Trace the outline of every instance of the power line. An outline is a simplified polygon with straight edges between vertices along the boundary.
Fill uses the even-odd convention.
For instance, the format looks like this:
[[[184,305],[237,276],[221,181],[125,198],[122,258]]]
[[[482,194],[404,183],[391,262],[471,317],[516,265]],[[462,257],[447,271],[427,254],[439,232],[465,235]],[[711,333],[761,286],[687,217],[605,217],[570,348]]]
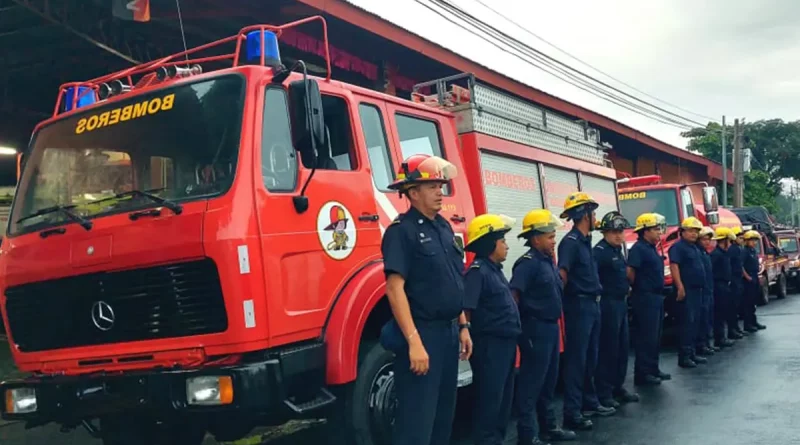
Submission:
[[[535,38],[543,42],[570,58],[619,83],[643,95],[659,102],[695,116],[710,120],[716,122],[715,118],[686,109],[679,106],[663,100],[639,89],[615,77],[592,65],[564,50],[556,45],[524,27],[517,22],[488,5],[481,0],[472,0],[495,14],[514,25],[521,30]]]
[[[493,37],[508,46],[521,52],[526,53],[528,57],[511,51],[479,34],[475,31],[456,22],[442,12],[419,0],[414,1],[438,15],[445,20],[471,33],[504,52],[517,58],[571,85],[644,117],[685,130],[693,128],[690,125],[652,111],[593,85],[558,66],[548,63],[540,57],[537,58],[538,54],[526,45],[514,45],[498,37]],[[443,6],[437,1],[433,0],[440,8],[449,9],[462,17],[462,20],[470,24],[485,27],[484,31],[493,32],[502,36],[503,34],[490,26],[472,17],[472,20],[463,18],[464,15],[471,17],[459,9],[447,3]],[[546,67],[556,70],[573,79],[574,81],[564,78]],[[531,60],[533,58],[544,64],[548,67],[542,66]],[[703,128],[705,125],[683,118]]]
[[[605,95],[611,94],[587,82],[592,81],[622,95],[667,114],[668,116],[660,116],[679,125],[687,125],[683,122],[677,121],[672,117],[688,122],[692,126],[705,127],[705,124],[693,120],[652,104],[578,70],[542,52],[480,20],[471,14],[454,5],[446,0],[430,0],[434,3],[462,17],[466,21],[490,31],[501,36],[502,38],[494,37],[510,46],[525,53],[543,63]],[[626,103],[644,111],[641,107],[625,99]],[[589,81],[580,80],[576,75],[585,77]]]

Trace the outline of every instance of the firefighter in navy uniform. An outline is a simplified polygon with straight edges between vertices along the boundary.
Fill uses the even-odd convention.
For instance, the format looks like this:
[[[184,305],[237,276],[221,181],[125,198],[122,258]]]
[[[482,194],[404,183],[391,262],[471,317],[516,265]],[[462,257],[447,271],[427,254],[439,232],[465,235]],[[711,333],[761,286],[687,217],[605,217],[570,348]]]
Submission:
[[[638,235],[638,240],[629,251],[627,274],[632,287],[631,301],[636,329],[634,340],[635,357],[634,374],[634,383],[638,385],[658,385],[664,380],[671,380],[671,375],[661,371],[659,365],[660,347],[664,315],[663,291],[664,287],[664,259],[658,252],[656,247],[666,226],[665,219],[662,215],[655,213],[645,213],[637,217],[634,230]]]
[[[456,176],[455,166],[437,156],[414,155],[404,161],[394,183],[389,186],[409,199],[410,209],[396,218],[386,229],[382,244],[387,295],[394,318],[387,326],[395,326],[395,334],[405,346],[395,349],[394,376],[397,399],[393,437],[393,445],[437,445],[449,443],[455,411],[459,354],[463,360],[471,356],[472,344],[465,315],[462,310],[464,293],[463,270],[463,252],[456,241],[454,232],[448,221],[439,214],[442,204],[442,186]]]
[[[744,234],[745,248],[745,253],[743,263],[745,278],[743,303],[744,305],[743,315],[744,331],[753,333],[766,328],[766,326],[758,323],[756,315],[756,306],[760,292],[758,253],[755,248],[761,237],[757,231],[749,230]]]
[[[504,443],[506,428],[510,420],[514,389],[514,370],[518,338],[522,331],[519,313],[507,280],[502,270],[502,264],[506,259],[508,251],[505,234],[512,229],[515,220],[501,215],[484,214],[473,219],[467,228],[468,242],[465,249],[476,254],[475,258],[466,271],[464,309],[470,323],[474,347],[470,361],[476,394],[473,424],[474,432],[474,444],[479,445],[500,445]]]
[[[711,257],[709,251],[711,241],[715,238],[714,230],[709,227],[705,226],[701,230],[696,244],[701,254],[700,257],[703,264],[705,283],[703,289],[703,297],[701,303],[697,308],[695,340],[695,352],[697,356],[707,357],[714,355],[715,349],[709,343],[710,324],[713,317],[712,311],[713,303],[714,275],[713,277]]]
[[[573,431],[563,430],[558,427],[553,406],[554,393],[557,382],[559,365],[560,333],[558,322],[562,314],[562,281],[554,262],[555,230],[563,225],[549,210],[537,209],[527,213],[523,219],[523,227],[518,237],[526,239],[526,244],[531,249],[516,261],[512,270],[511,290],[519,305],[523,331],[519,339],[520,357],[521,361],[517,385],[516,400],[519,416],[518,425],[518,445],[542,444],[541,440],[573,440],[577,437]]]
[[[594,415],[606,416],[615,414],[616,409],[599,404],[594,385],[594,374],[597,362],[600,328],[600,302],[602,290],[592,250],[591,233],[595,225],[595,211],[599,205],[585,192],[574,192],[567,196],[561,216],[573,221],[574,227],[559,243],[557,256],[559,272],[565,284],[564,297],[564,311],[566,338],[564,356],[564,426],[572,429],[587,430],[592,428],[593,424],[588,418]]]
[[[620,403],[639,402],[639,394],[629,393],[623,386],[627,373],[630,339],[629,335],[627,299],[630,289],[630,284],[627,277],[627,263],[622,248],[624,241],[624,230],[630,227],[629,222],[617,210],[605,214],[599,225],[599,229],[605,238],[596,244],[593,250],[602,287],[601,310],[601,322],[598,361],[595,377],[595,383],[600,404],[618,409]]]
[[[738,320],[743,306],[744,288],[744,280],[743,263],[744,251],[743,247],[744,243],[744,233],[741,227],[736,227],[732,230],[736,238],[729,248],[728,254],[731,264],[731,303],[726,321],[728,326],[728,338],[732,340],[738,340],[743,338],[745,334],[750,334],[742,330]]]
[[[679,231],[681,239],[669,249],[670,268],[677,294],[676,298],[681,317],[680,351],[679,356],[679,366],[685,368],[695,368],[699,364],[707,363],[707,359],[696,355],[695,350],[695,341],[697,325],[696,318],[703,299],[703,292],[706,282],[702,254],[696,243],[703,225],[696,217],[688,217],[682,221]]]
[[[720,349],[730,347],[735,343],[726,337],[725,327],[734,305],[731,289],[731,262],[729,257],[730,245],[737,238],[732,230],[724,227],[718,227],[715,232],[715,237],[717,244],[711,255],[713,277],[714,281],[714,314],[713,329],[715,346]],[[734,329],[729,324],[729,330]]]

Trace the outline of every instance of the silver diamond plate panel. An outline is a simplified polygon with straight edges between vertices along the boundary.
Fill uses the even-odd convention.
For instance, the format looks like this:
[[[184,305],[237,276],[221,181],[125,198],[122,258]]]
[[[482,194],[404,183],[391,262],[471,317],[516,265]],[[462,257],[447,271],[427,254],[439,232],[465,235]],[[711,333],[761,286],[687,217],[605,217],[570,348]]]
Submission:
[[[475,104],[458,106],[451,109],[457,115],[457,126],[459,133],[478,132],[557,153],[600,165],[605,165],[605,153],[600,148],[597,131],[593,129],[585,131],[582,123],[574,121],[540,107],[485,86],[477,84],[474,88]]]
[[[544,165],[544,175],[548,209],[555,214],[556,217],[560,217],[561,212],[563,212],[563,206],[567,196],[571,193],[579,190],[577,172],[555,167],[548,165]],[[561,240],[572,227],[572,222],[564,221],[564,227],[556,231],[556,238],[558,244]]]
[[[543,203],[539,177],[539,166],[536,162],[515,159],[481,150],[480,158],[487,209],[488,213],[503,214],[516,219],[515,227],[505,236],[509,249],[508,259],[512,263],[528,249],[523,246],[524,242],[516,237],[521,232],[523,216],[530,210],[542,208]],[[507,278],[511,277],[511,267],[502,269]]]
[[[588,193],[598,202],[599,206],[596,211],[597,219],[599,222],[605,214],[612,211],[618,211],[619,209],[617,201],[616,182],[613,180],[585,174],[582,174],[581,180],[582,190]],[[595,244],[603,237],[594,237]],[[633,221],[628,222],[633,223]]]

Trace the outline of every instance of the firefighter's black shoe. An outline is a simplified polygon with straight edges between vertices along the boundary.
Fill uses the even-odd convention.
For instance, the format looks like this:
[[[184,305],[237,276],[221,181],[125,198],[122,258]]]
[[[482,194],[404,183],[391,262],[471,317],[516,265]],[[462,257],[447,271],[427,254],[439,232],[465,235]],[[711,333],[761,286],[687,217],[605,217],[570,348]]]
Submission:
[[[713,356],[715,352],[711,349],[707,347],[698,347],[696,350],[696,354],[699,356],[704,356],[702,357],[709,356]]]
[[[638,393],[631,393],[624,389],[617,391],[614,396],[615,400],[622,404],[631,403],[635,403],[640,401],[640,397]]]
[[[745,332],[751,333],[755,333],[758,332],[759,328],[755,326],[749,326],[745,328]]]
[[[605,417],[610,416],[616,414],[616,409],[614,408],[601,405],[597,405],[599,406],[592,408],[584,409],[582,413],[584,417],[591,417],[598,416]]]
[[[760,330],[762,330],[766,329],[766,326],[762,324],[758,323],[757,322],[754,326]]]
[[[697,364],[706,364],[708,361],[708,359],[704,357],[696,356],[695,356],[690,359],[693,361]]]
[[[577,439],[577,435],[574,431],[570,430],[566,430],[558,427],[548,429],[547,431],[540,433],[542,440],[547,441],[554,442],[569,441],[573,441]]]
[[[563,423],[565,428],[573,430],[585,431],[593,429],[593,422],[583,416],[578,416],[573,418],[565,418]]]
[[[551,445],[542,441],[540,438],[536,437],[532,439],[519,439],[517,442],[518,445]]]
[[[651,375],[647,375],[642,377],[638,377],[638,376],[634,378],[634,385],[660,385],[662,381],[658,376]]]
[[[684,368],[690,369],[691,368],[695,368],[698,366],[696,362],[689,358],[683,358],[679,359],[679,367]]]
[[[667,380],[671,380],[672,376],[668,373],[663,372],[659,370],[657,374],[655,375],[663,381]]]
[[[608,399],[604,399],[600,400],[601,405],[615,409],[619,408],[621,406],[619,402],[618,402],[612,398]]]
[[[735,344],[734,341],[727,339],[721,339],[723,340],[719,340],[715,341],[716,346],[722,349],[731,347]]]

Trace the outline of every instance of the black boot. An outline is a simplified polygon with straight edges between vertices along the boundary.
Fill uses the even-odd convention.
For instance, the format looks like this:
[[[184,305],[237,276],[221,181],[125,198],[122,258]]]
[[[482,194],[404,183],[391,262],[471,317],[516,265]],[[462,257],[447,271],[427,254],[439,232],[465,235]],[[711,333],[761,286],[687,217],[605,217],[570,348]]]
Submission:
[[[694,362],[691,358],[687,357],[683,357],[679,358],[679,367],[688,369],[695,368],[698,366],[696,362]]]
[[[691,361],[695,362],[697,364],[706,364],[708,361],[709,360],[704,357],[698,356],[693,356],[692,358],[691,356]]]
[[[754,326],[760,330],[766,329],[766,326],[762,324],[756,322]]]
[[[600,400],[601,405],[615,409],[619,408],[621,406],[619,402],[618,402],[612,398],[608,398],[610,399],[604,399]]]
[[[583,410],[583,417],[591,417],[598,416],[605,417],[613,415],[617,412],[615,408],[599,405],[597,407],[589,408]]]
[[[584,431],[591,430],[593,427],[593,422],[581,415],[576,416],[578,417],[569,418],[565,418],[563,423],[565,428],[573,430]]]
[[[560,428],[556,426],[548,429],[540,434],[542,440],[553,442],[568,441],[573,441],[577,439],[577,434],[571,430],[567,430]]]
[[[634,378],[634,385],[661,385],[662,379],[657,376],[653,375],[647,375],[642,377],[638,377],[638,376]]]
[[[623,388],[616,392],[615,397],[618,402],[623,404],[628,403],[635,403],[640,401],[640,397],[639,394],[629,392]]]
[[[666,380],[671,380],[671,375],[660,370],[659,370],[656,375],[659,378],[663,381]]]
[[[719,340],[715,341],[717,347],[722,348],[728,348],[732,347],[735,343],[731,340],[727,339],[723,339]]]

